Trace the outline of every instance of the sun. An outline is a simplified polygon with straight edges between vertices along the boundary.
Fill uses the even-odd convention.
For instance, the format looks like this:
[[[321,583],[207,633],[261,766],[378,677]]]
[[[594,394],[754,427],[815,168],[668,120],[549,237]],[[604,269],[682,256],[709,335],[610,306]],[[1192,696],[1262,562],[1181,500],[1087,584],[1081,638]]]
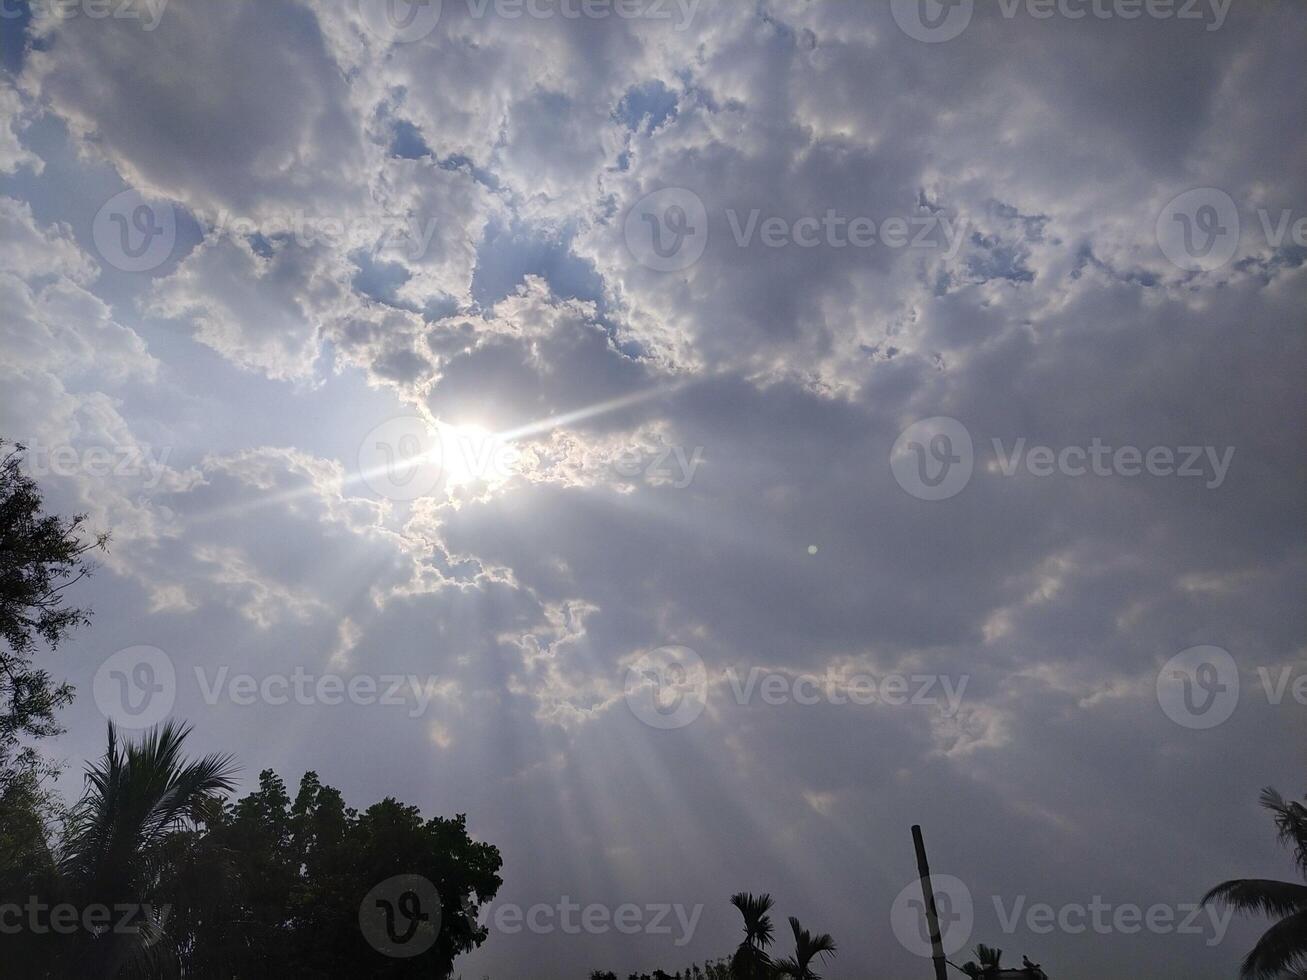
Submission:
[[[480,483],[495,485],[503,483],[514,474],[517,457],[517,451],[510,440],[476,423],[449,424],[438,423],[436,429],[439,440],[439,460],[445,484],[451,488]]]

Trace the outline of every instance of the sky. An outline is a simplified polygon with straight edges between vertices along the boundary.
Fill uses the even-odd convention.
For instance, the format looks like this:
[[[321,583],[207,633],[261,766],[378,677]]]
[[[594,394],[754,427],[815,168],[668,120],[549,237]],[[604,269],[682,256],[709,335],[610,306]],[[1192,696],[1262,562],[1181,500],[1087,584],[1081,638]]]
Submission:
[[[111,718],[133,730],[171,715],[192,722],[191,750],[234,752],[247,790],[266,767],[293,784],[310,769],[360,808],[389,795],[467,824],[504,854],[504,887],[480,915],[491,937],[458,965],[466,977],[569,979],[597,970],[675,969],[729,952],[742,937],[732,892],[771,892],[783,955],[789,914],[839,942],[827,978],[926,977],[910,826],[922,825],[955,963],[978,941],[1042,963],[1052,977],[1228,978],[1267,923],[1194,908],[1220,880],[1295,875],[1256,797],[1264,785],[1302,796],[1307,712],[1304,312],[1307,295],[1307,9],[1289,0],[955,0],[341,0],[205,3],[194,0],[4,0],[0,14],[0,437],[21,442],[50,507],[113,533],[97,574],[75,592],[95,619],[45,662],[79,689],[50,751],[71,797]]]

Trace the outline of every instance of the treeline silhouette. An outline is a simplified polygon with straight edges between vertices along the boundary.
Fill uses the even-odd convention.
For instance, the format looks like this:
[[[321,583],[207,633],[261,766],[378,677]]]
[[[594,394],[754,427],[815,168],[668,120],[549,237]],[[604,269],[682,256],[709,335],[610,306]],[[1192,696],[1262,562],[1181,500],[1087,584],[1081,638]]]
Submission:
[[[788,977],[797,980],[821,980],[815,969],[815,965],[837,954],[836,943],[829,934],[814,934],[802,927],[798,919],[792,916],[788,920],[793,936],[794,950],[792,956],[774,961],[768,951],[774,940],[774,929],[770,915],[774,902],[770,894],[753,895],[744,891],[731,896],[730,902],[740,913],[744,921],[744,937],[731,958],[710,962],[701,967],[693,965],[684,972],[670,973],[657,969],[651,974],[629,974],[627,980],[781,980]],[[593,971],[588,980],[620,980],[614,972]]]
[[[108,752],[87,770],[88,793],[65,815],[59,840],[47,840],[33,815],[12,824],[6,815],[0,875],[0,903],[21,906],[23,928],[3,939],[4,975],[27,977],[448,977],[455,958],[483,943],[488,931],[477,923],[477,906],[493,897],[501,885],[499,850],[468,837],[464,817],[424,819],[418,809],[388,798],[360,812],[346,806],[339,792],[307,772],[292,800],[279,776],[264,770],[257,789],[234,803],[219,795],[230,788],[230,760],[212,755],[192,762],[181,755],[187,730],[169,722],[124,745],[111,725]],[[416,874],[434,883],[441,902],[438,937],[431,949],[410,958],[386,958],[368,943],[359,926],[360,905],[370,890],[388,878]],[[83,927],[85,909],[111,910],[98,932]],[[47,910],[71,908],[79,921],[60,931]]]
[[[731,980],[732,976],[727,960],[705,963],[702,967],[696,964],[675,973],[670,974],[660,969],[656,970],[652,973],[629,973],[624,980]],[[621,980],[618,975],[612,971],[591,971],[588,980]]]

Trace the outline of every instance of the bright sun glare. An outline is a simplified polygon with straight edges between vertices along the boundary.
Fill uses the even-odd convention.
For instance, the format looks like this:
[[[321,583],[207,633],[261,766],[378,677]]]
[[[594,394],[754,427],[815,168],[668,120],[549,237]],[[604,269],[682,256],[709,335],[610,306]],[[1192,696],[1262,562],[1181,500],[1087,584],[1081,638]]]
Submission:
[[[479,482],[498,483],[512,476],[515,454],[510,441],[478,424],[451,424],[439,423],[436,428],[439,448],[439,463],[445,483],[449,486],[461,486]]]

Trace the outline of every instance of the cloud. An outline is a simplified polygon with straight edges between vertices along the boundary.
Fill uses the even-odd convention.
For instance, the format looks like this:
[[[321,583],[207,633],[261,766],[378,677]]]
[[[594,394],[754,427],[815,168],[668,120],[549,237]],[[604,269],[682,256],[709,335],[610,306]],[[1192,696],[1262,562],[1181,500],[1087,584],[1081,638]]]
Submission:
[[[156,642],[189,678],[195,670],[411,673],[432,697],[419,716],[379,708],[210,704],[188,687],[177,704],[216,745],[287,774],[314,767],[353,801],[393,795],[437,812],[465,811],[509,861],[504,901],[704,901],[701,930],[684,950],[647,937],[494,936],[463,965],[468,974],[573,976],[595,968],[644,969],[723,954],[738,938],[725,898],[734,889],[768,891],[842,943],[830,976],[908,975],[921,965],[894,940],[887,908],[914,873],[905,828],[925,821],[936,865],[971,882],[982,904],[975,940],[1018,946],[1067,975],[1228,974],[1240,956],[1234,936],[1216,951],[1150,937],[1086,950],[1065,935],[1002,937],[986,896],[1028,894],[1032,901],[1194,901],[1219,877],[1273,861],[1270,841],[1236,834],[1261,785],[1300,778],[1282,752],[1291,710],[1260,695],[1255,667],[1294,663],[1303,650],[1303,315],[1307,251],[1268,235],[1259,208],[1293,228],[1307,198],[1298,9],[1232,9],[1224,25],[1028,16],[981,4],[963,36],[940,45],[908,38],[884,6],[702,3],[688,31],[652,18],[519,17],[446,0],[433,31],[411,42],[382,37],[355,1],[210,6],[172,0],[155,29],[87,18],[36,24],[17,90],[0,88],[0,276],[4,433],[76,448],[150,448],[159,467],[136,476],[48,474],[53,501],[117,533],[93,632],[68,658],[83,685],[109,643]],[[378,425],[412,415],[471,439],[505,433],[515,456],[492,480],[447,480],[416,502],[385,498],[360,470]],[[148,277],[100,267],[87,255],[96,208],[126,186],[170,201],[178,212],[177,263]],[[1184,647],[1224,645],[1245,669],[1246,696],[1227,726],[1204,734],[1175,725],[1156,704],[1157,670]],[[959,705],[740,702],[722,672],[755,668],[781,677],[947,677]],[[628,667],[664,645],[694,648],[713,680],[702,717],[677,732],[648,729],[623,697]],[[1211,448],[1229,467],[1210,479],[1033,472],[1020,451],[1084,449],[1097,440],[1113,448]],[[969,433],[975,464],[959,493],[935,502],[904,491],[889,456],[908,425],[944,415]],[[1231,196],[1241,224],[1229,261],[1196,271],[1174,264],[1158,240],[1158,219],[1178,193],[1208,186]],[[702,206],[702,255],[667,269],[630,232],[653,233],[637,206],[668,190]],[[100,737],[92,707],[70,730],[72,754]]]
[[[22,145],[20,133],[23,126],[23,107],[20,95],[7,80],[0,80],[0,174],[12,174],[21,167],[26,167],[38,173],[42,170],[43,162],[40,158]]]

